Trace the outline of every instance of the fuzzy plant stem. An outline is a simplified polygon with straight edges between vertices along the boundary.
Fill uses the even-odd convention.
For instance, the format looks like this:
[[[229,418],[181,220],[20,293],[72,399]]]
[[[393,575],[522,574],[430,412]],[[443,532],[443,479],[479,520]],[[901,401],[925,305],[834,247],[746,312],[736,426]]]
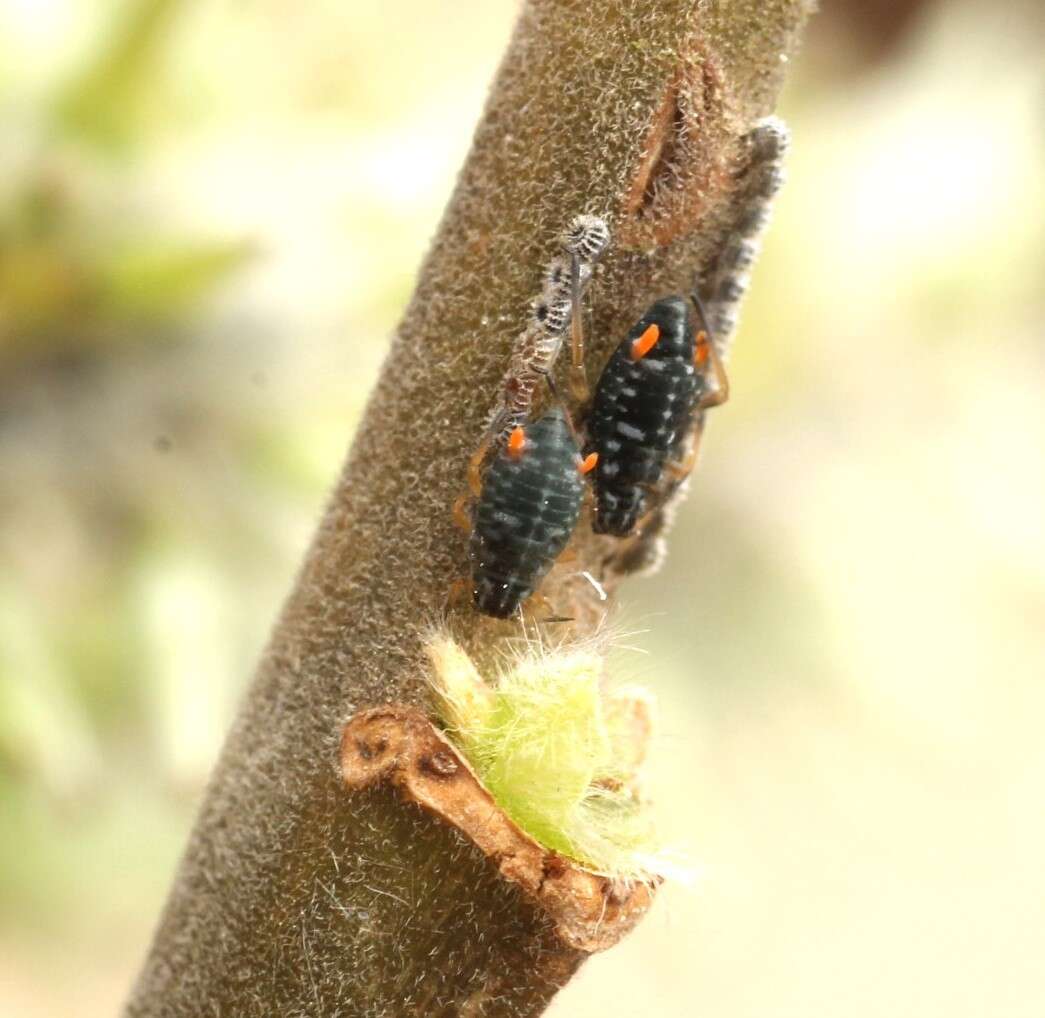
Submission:
[[[428,709],[424,635],[444,611],[451,583],[467,573],[466,542],[450,517],[506,365],[560,231],[579,212],[602,215],[615,237],[590,292],[590,373],[655,297],[688,289],[729,229],[742,134],[771,110],[811,0],[530,0],[524,6],[463,169],[329,505],[218,762],[150,950],[125,1011],[129,1018],[404,1016],[524,1016],[540,1014],[587,954],[563,939],[534,898],[523,893],[475,843],[381,783],[348,792],[339,767],[340,738],[347,719],[381,704]],[[551,596],[585,628],[597,595],[590,584],[564,582]],[[462,642],[480,646],[512,629],[459,610],[453,623]],[[615,579],[603,567],[607,538],[585,535],[572,574],[599,569],[611,590]]]

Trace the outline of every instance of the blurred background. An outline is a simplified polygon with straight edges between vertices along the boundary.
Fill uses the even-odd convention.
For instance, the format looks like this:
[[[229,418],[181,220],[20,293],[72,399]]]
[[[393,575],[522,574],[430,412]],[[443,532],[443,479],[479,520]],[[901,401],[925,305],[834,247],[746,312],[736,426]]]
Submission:
[[[668,839],[695,862],[694,886],[671,885],[633,938],[589,964],[553,1007],[553,1015],[1040,1017],[1045,1011],[1045,347],[1045,80],[1041,59],[1045,23],[1038,3],[825,0],[782,104],[795,136],[789,176],[741,324],[728,407],[718,411],[663,574],[627,585],[623,618],[646,655],[621,650],[616,673],[655,688],[663,714],[653,782]],[[315,523],[459,165],[518,7],[515,0],[347,4],[340,0],[5,0],[0,9],[0,1015],[113,1016],[143,955],[209,768]]]

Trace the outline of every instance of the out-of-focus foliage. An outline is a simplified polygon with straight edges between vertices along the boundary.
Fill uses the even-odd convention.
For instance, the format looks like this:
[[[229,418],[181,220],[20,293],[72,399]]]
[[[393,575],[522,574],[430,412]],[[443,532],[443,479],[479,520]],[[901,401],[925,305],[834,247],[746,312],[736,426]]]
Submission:
[[[13,168],[0,192],[0,368],[15,374],[25,364],[56,357],[66,360],[106,354],[111,346],[153,341],[164,333],[168,338],[182,325],[178,320],[244,261],[251,247],[243,241],[175,238],[154,209],[133,207],[127,200],[127,186],[133,187],[136,155],[148,148],[163,82],[162,68],[172,22],[185,0],[139,0],[116,12],[110,32],[71,79],[19,110],[18,96],[11,103],[20,114],[0,143]]]
[[[170,53],[170,34],[179,12],[192,6],[192,0],[128,0],[109,31],[101,35],[96,51],[59,93],[55,105],[54,127],[61,136],[84,141],[95,147],[119,151],[137,147],[163,117],[163,105],[159,100],[162,93],[164,60]]]
[[[784,108],[795,134],[790,173],[744,315],[731,372],[733,399],[716,413],[664,573],[628,586],[624,617],[650,655],[617,654],[618,675],[654,686],[663,718],[654,789],[676,846],[706,869],[696,892],[669,886],[654,912],[628,942],[589,965],[556,1005],[562,1014],[938,1016],[1040,1018],[1043,878],[1045,549],[1043,354],[1042,36],[1037,5],[964,2],[927,4],[872,62],[835,20],[814,31]],[[517,7],[514,2],[360,4],[165,0],[15,0],[0,7],[0,792],[0,1014],[111,1016],[143,951],[208,769],[322,504],[467,144]]]
[[[190,311],[251,253],[250,245],[240,241],[179,240],[151,235],[147,229],[111,221],[112,208],[84,207],[61,178],[62,171],[53,167],[26,181],[24,191],[13,198],[0,225],[0,368],[13,373],[27,362],[106,355],[109,347],[152,341],[178,331],[178,316]]]

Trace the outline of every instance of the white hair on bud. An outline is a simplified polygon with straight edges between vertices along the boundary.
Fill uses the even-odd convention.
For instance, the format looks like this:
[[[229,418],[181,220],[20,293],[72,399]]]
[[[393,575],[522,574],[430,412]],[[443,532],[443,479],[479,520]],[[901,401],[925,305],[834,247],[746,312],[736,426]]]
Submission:
[[[549,644],[537,628],[524,629],[502,656],[479,667],[445,629],[434,628],[424,644],[431,668],[430,681],[435,710],[448,736],[496,802],[522,830],[541,844],[603,874],[627,880],[652,880],[680,869],[670,855],[661,850],[641,788],[640,776],[653,732],[655,703],[645,689],[606,683],[605,663],[608,635],[603,629],[587,639]]]

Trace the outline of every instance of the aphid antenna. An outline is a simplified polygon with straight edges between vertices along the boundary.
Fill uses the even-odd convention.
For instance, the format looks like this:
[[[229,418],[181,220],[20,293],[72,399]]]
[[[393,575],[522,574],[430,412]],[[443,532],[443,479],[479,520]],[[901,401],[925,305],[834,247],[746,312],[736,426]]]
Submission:
[[[598,216],[582,215],[574,218],[563,239],[563,248],[570,258],[571,352],[570,391],[579,404],[589,402],[591,395],[584,367],[585,342],[582,299],[585,291],[594,279],[595,265],[605,251],[610,241],[610,230],[605,220]]]
[[[549,389],[553,400],[563,411],[568,426],[579,448],[582,444],[572,416],[550,372],[544,373],[544,378]]]
[[[583,449],[584,441],[574,421],[573,416],[562,397],[557,386],[550,373],[546,373],[544,377],[555,402],[562,410],[568,427],[579,450]],[[583,472],[588,472],[594,465],[594,460]]]
[[[586,402],[591,397],[588,391],[587,378],[584,372],[584,311],[581,301],[581,260],[575,251],[570,257],[570,291],[573,308],[570,324],[570,331],[572,360],[570,378],[570,389],[579,401]]]

